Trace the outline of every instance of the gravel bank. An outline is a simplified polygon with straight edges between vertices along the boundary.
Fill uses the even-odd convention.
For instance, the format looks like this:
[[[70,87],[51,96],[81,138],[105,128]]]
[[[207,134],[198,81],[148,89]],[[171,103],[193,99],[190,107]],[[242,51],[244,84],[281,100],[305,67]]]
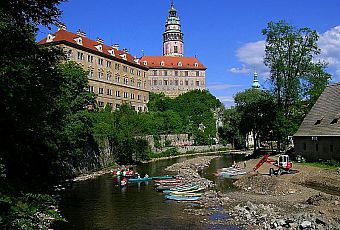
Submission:
[[[184,211],[190,214],[197,216],[202,224],[211,224],[221,226],[237,225],[245,229],[340,229],[340,174],[335,171],[306,166],[298,165],[293,167],[301,172],[293,175],[269,176],[268,173],[270,165],[265,165],[256,173],[252,172],[252,168],[258,161],[258,159],[247,161],[246,166],[247,175],[241,178],[234,183],[240,190],[226,193],[217,192],[214,188],[213,182],[201,177],[198,172],[208,165],[215,156],[203,156],[170,166],[165,170],[176,172],[188,182],[195,182],[207,188],[201,200],[186,205]],[[331,194],[322,191],[331,191]]]

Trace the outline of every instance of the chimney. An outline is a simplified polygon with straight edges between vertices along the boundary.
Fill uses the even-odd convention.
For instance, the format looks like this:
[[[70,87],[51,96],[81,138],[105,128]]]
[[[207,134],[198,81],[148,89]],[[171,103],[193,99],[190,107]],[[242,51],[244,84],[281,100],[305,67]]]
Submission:
[[[127,48],[123,48],[122,51],[126,53],[128,53],[128,49]]]
[[[119,50],[119,44],[113,44],[112,47],[113,48],[117,50]]]
[[[96,41],[101,44],[105,43],[104,42],[104,40],[102,38],[98,37],[97,37]]]
[[[78,35],[82,37],[86,37],[86,33],[85,32],[80,30],[81,29],[78,29],[77,34]]]
[[[57,28],[58,26],[58,31],[61,30],[67,30],[67,29],[66,25],[62,23],[58,23]]]

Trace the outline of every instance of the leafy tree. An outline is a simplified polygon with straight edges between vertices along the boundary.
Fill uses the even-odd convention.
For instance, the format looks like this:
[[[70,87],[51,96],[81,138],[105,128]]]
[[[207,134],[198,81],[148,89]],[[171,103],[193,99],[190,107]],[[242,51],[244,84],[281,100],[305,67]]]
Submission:
[[[46,26],[50,24],[57,23],[58,19],[62,12],[57,6],[65,0],[48,0],[44,1],[30,0],[9,0],[1,2],[0,15],[3,21],[4,18],[8,18],[15,23],[21,26],[26,26],[31,24],[36,25],[40,24]]]
[[[157,134],[184,133],[193,134],[195,137],[195,143],[199,145],[204,144],[212,144],[212,140],[216,134],[216,125],[214,115],[214,111],[221,106],[221,102],[207,91],[194,90],[183,94],[173,99],[167,97],[163,94],[150,94],[150,100],[148,105],[150,112],[149,114],[153,119],[158,128],[152,128],[153,132],[157,130]],[[199,129],[200,125],[204,125],[205,129]],[[151,124],[150,127],[155,126]]]
[[[238,149],[244,148],[244,135],[241,134],[239,129],[241,120],[241,113],[237,110],[236,106],[231,108],[227,109],[224,111],[223,120],[223,126],[224,127],[219,130],[220,136],[223,140],[227,140],[227,142],[231,144],[233,148]]]
[[[267,28],[262,31],[266,38],[265,58],[264,62],[270,69],[271,74],[270,79],[273,94],[275,95],[277,107],[277,125],[280,129],[278,136],[279,144],[286,135],[292,135],[296,130],[301,121],[301,104],[306,103],[311,107],[328,83],[330,75],[325,72],[326,64],[321,62],[315,62],[314,60],[319,53],[320,55],[320,50],[317,45],[318,35],[316,31],[308,28],[296,28],[288,24],[284,21],[280,21],[276,23],[272,22],[268,23]],[[282,127],[294,127],[292,130],[285,129]]]
[[[250,133],[254,134],[253,135],[254,143],[254,151],[260,146],[259,140],[268,138],[274,127],[275,115],[276,117],[275,108],[276,110],[274,97],[268,92],[255,89],[249,89],[242,92],[236,93],[235,100],[236,108],[240,115],[240,120],[239,127],[240,131],[244,136]]]

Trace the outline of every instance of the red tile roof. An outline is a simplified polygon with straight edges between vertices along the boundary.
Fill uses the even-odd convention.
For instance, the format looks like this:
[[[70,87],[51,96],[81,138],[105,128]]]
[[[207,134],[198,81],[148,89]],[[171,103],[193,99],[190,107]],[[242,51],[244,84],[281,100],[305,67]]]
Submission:
[[[51,42],[47,42],[47,38],[45,38],[38,42],[38,44],[49,44],[66,42],[74,44],[92,50],[96,52],[101,52],[94,46],[102,45],[102,49],[101,53],[114,57],[118,59],[125,60],[120,55],[126,54],[126,59],[125,61],[132,63],[132,64],[141,66],[145,69],[145,66],[141,64],[138,64],[134,61],[135,59],[132,55],[126,52],[119,50],[115,49],[112,47],[98,42],[82,36],[76,34],[65,30],[60,30],[51,35],[55,36]],[[81,37],[82,39],[82,45],[78,45],[75,39]],[[114,50],[114,56],[112,55],[108,52],[110,50]]]
[[[143,56],[140,61],[140,65],[144,65],[145,60],[147,64],[145,65],[149,68],[162,68],[181,69],[189,69],[206,70],[206,68],[197,58],[193,57],[183,57],[163,56]],[[181,65],[178,64],[181,63]]]

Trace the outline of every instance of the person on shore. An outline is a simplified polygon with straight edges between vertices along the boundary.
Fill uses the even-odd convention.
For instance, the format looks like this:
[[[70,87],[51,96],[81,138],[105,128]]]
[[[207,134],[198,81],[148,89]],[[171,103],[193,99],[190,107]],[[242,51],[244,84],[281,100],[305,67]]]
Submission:
[[[140,179],[140,174],[137,174],[137,178]]]

